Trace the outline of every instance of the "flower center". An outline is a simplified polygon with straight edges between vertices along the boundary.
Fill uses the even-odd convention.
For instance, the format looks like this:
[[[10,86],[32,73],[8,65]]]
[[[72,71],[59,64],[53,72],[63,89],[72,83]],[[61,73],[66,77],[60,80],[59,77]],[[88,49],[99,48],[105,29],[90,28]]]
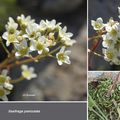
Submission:
[[[111,45],[113,42],[113,40],[106,40],[104,41],[107,45]]]
[[[109,59],[112,59],[114,56],[115,55],[111,52],[107,52],[106,54]]]
[[[24,70],[23,73],[23,75],[25,78],[30,76],[31,74],[28,70]]]
[[[97,28],[101,28],[103,26],[99,23],[96,23],[95,26]]]
[[[15,38],[15,34],[9,34],[8,37],[9,42],[14,42],[16,37]]]
[[[23,55],[27,54],[28,50],[28,48],[23,48],[18,52],[22,53],[20,54]]]
[[[40,43],[37,43],[36,47],[38,50],[42,50],[44,47],[44,45]]]
[[[117,32],[114,28],[113,30],[112,28],[111,33],[113,36],[117,35]]]
[[[10,34],[14,34],[15,30],[12,28],[10,28],[9,31]]]
[[[6,79],[3,75],[0,75],[0,84],[4,84]]]
[[[58,58],[60,60],[64,60],[65,58],[64,54],[63,53],[59,53]]]
[[[36,35],[35,31],[34,33],[33,31],[30,35],[30,38],[34,38]]]
[[[2,89],[0,89],[0,97],[4,96],[5,95],[5,91]]]

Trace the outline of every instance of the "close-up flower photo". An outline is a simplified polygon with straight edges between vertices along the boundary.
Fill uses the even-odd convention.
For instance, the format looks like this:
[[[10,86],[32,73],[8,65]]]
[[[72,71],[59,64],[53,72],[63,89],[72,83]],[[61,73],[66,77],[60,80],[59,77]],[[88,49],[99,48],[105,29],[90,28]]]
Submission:
[[[86,101],[87,95],[87,46],[87,0],[75,0],[72,4],[67,0],[55,0],[57,1],[49,0],[0,0],[0,63],[0,100],[3,101]],[[102,23],[100,20],[101,24],[101,30],[102,28]],[[93,22],[95,27],[96,22]]]
[[[88,51],[89,57],[88,64],[89,70],[120,70],[120,21],[119,23],[120,15],[120,6],[119,8],[120,1],[118,0],[115,1],[111,0],[101,1],[103,0],[93,0],[89,2],[89,39],[88,37],[89,42],[89,46]],[[99,8],[103,8],[102,9],[98,9],[94,12],[95,7]]]

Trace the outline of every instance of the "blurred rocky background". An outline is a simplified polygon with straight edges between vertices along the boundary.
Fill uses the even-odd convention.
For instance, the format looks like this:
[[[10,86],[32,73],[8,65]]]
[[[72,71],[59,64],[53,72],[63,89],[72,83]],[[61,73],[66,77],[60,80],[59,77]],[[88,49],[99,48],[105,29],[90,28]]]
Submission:
[[[113,80],[115,80],[119,72],[104,72],[100,71],[98,72],[94,72],[90,71],[92,72],[88,72],[88,82],[95,81],[97,81],[101,79],[110,78]],[[120,79],[119,80],[120,82]]]
[[[94,30],[92,28],[91,24],[91,20],[95,20],[99,17],[102,17],[104,22],[107,22],[108,21],[110,17],[112,17],[116,20],[120,20],[118,18],[118,6],[120,6],[120,0],[89,0],[89,12],[88,14],[89,18],[88,22],[89,21],[88,25],[89,31],[88,29],[89,33],[89,37],[94,35]],[[100,57],[94,56],[93,59],[92,64],[90,70],[120,70],[120,66],[111,65],[102,58]],[[97,48],[96,52],[101,53],[102,53],[101,45]],[[92,41],[89,41],[89,47],[90,49],[93,43]]]
[[[38,74],[38,78],[30,81],[24,81],[15,85],[13,93],[9,96],[9,99],[15,101],[45,101],[56,101],[58,100],[67,101],[71,100],[72,101],[86,100],[87,92],[87,37],[87,0],[0,0],[0,23],[2,23],[1,30],[1,34],[4,30],[4,26],[9,16],[16,17],[16,16],[21,14],[22,13],[26,15],[30,15],[38,22],[42,19],[49,19],[47,20],[55,19],[59,22],[61,22],[68,27],[68,31],[75,33],[73,38],[77,40],[77,43],[71,48],[72,52],[71,57],[72,64],[68,65],[58,66],[56,61],[49,58],[47,58],[38,63],[31,63],[30,65],[34,66],[36,71]],[[18,76],[20,71],[19,72],[19,68],[15,68],[17,69],[11,71],[11,75],[14,76]],[[1,48],[0,59],[1,61],[5,59],[5,52],[4,54]],[[2,10],[4,12],[1,12],[1,8]]]

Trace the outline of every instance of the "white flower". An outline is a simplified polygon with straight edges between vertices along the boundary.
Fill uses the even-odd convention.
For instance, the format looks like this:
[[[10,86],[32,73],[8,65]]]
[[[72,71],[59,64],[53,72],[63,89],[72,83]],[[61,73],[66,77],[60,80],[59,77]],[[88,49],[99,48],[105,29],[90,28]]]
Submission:
[[[117,40],[120,36],[120,24],[118,23],[116,23],[111,26],[107,26],[105,27],[110,39]]]
[[[50,21],[46,20],[47,21],[41,20],[40,23],[39,28],[40,26],[39,30],[40,28],[40,31],[45,31],[46,29],[53,30],[57,28],[59,28],[59,27],[61,23],[56,24],[56,19],[55,21],[54,19]]]
[[[17,19],[22,29],[23,28],[24,29],[25,28],[29,25],[33,24],[35,21],[35,20],[30,18],[32,17],[30,16],[25,17],[22,13],[21,16],[18,16]]]
[[[46,39],[46,40],[49,44],[49,46],[55,46],[56,45],[56,41],[57,41],[54,36],[54,33],[50,32],[52,33],[49,33],[49,34]]]
[[[30,52],[27,42],[27,40],[23,40],[23,41],[19,43],[21,44],[14,44],[15,47],[17,51],[15,54],[16,57],[25,56],[29,56],[29,52]]]
[[[59,37],[62,39],[60,40],[66,41],[64,40],[69,39],[74,35],[70,32],[67,32],[67,27],[66,26],[62,29],[61,27],[59,30]]]
[[[14,22],[13,18],[10,17],[9,20],[8,24],[6,25],[6,29],[7,31],[3,33],[2,38],[3,36],[3,40],[4,39],[7,41],[6,44],[8,46],[11,44],[9,43],[14,43],[19,42],[17,39],[17,37],[19,33],[17,29],[18,25],[19,24],[15,23],[15,20]]]
[[[97,20],[96,21],[92,20],[91,23],[92,27],[93,25],[94,30],[102,30],[104,26],[102,18],[97,18]]]
[[[28,80],[31,80],[32,78],[36,78],[37,76],[38,75],[34,73],[34,69],[35,68],[31,67],[29,69],[27,65],[23,65],[21,66],[22,72],[22,76]]]
[[[117,60],[116,57],[117,59],[117,54],[118,54],[117,50],[113,48],[108,48],[110,49],[103,49],[104,59],[107,61],[111,61],[112,62]]]
[[[6,46],[8,46],[12,43],[19,43],[18,39],[17,41],[17,37],[19,34],[19,32],[17,32],[13,34],[9,34],[8,32],[4,32],[3,36],[2,34],[3,39],[7,40],[6,41]]]
[[[74,35],[70,32],[67,32],[67,27],[66,26],[62,29],[63,28],[59,28],[59,33],[60,41],[66,46],[72,46],[75,42],[76,44],[76,41],[71,39],[71,37]]]
[[[103,47],[107,48],[114,47],[114,44],[117,42],[113,40],[109,37],[108,33],[103,35],[102,34],[103,42],[102,43]]]
[[[64,45],[69,46],[74,46],[72,45],[76,43],[76,41],[74,40],[68,39],[64,40],[63,38],[62,42],[63,40]]]
[[[10,78],[11,77],[7,76],[8,72],[9,71],[5,69],[3,70],[2,71],[0,75],[0,86],[3,85],[3,87],[5,83],[9,83],[10,79]]]
[[[7,70],[3,70],[1,73],[0,78],[0,99],[3,99],[1,100],[7,101],[8,100],[6,95],[10,94],[10,92],[13,88],[13,86],[14,85],[10,84],[10,78],[11,77],[7,76],[8,71]]]
[[[56,55],[57,60],[59,65],[62,65],[63,63],[70,64],[71,63],[69,59],[69,56],[67,55],[70,55],[71,51],[67,50],[66,52],[65,49],[65,48],[64,45]]]
[[[104,25],[107,32],[108,31],[110,31],[108,30],[112,28],[111,27],[117,22],[112,19],[114,18],[110,18],[108,22]]]
[[[11,92],[6,90],[2,87],[4,86],[0,86],[0,99],[2,99],[4,101],[8,101],[7,95],[11,94],[9,93]]]
[[[5,83],[7,78],[5,78],[7,77],[1,74],[0,77],[0,86],[3,85],[5,84],[3,83]]]
[[[38,54],[42,54],[44,52],[49,52],[49,48],[47,47],[49,47],[49,43],[47,41],[46,43],[46,38],[43,36],[40,37],[36,40],[31,40],[31,43],[30,50],[33,51],[37,50],[38,52]]]
[[[14,34],[16,31],[18,27],[18,24],[14,21],[12,17],[9,17],[9,20],[6,26],[5,26],[7,31],[8,31],[9,34]]]
[[[26,29],[26,33],[28,33],[23,36],[26,37],[30,39],[31,40],[35,39],[40,36],[40,32],[38,32],[38,24],[34,23],[35,24],[30,24]]]
[[[0,85],[1,85],[8,90],[12,90],[13,89],[13,85],[11,84],[10,83],[10,79],[11,79],[8,75],[7,77],[8,72],[9,71],[5,69],[3,70],[2,71],[0,77]]]

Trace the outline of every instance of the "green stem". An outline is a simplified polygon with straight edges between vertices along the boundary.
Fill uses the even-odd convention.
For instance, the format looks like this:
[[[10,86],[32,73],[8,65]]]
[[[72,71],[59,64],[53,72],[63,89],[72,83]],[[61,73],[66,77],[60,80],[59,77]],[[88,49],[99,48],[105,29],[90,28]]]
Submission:
[[[62,46],[60,44],[60,46],[50,52],[48,55],[50,55],[54,53],[59,50]]]
[[[11,80],[10,82],[11,84],[15,84],[20,82],[26,79],[22,76],[21,77],[15,80]]]
[[[50,55],[51,57],[51,53],[52,54],[59,50],[62,46],[60,46],[58,47],[47,54],[45,55],[37,55],[36,57],[32,58],[31,57],[27,59],[23,60],[16,61],[15,63],[12,63],[5,66],[1,66],[4,68],[8,68],[9,69],[16,66],[23,64],[28,63],[35,61],[41,60],[43,58]]]
[[[104,114],[100,109],[92,98],[90,94],[89,97],[91,100],[93,104],[100,113],[105,119],[106,120],[108,120]]]
[[[94,52],[89,49],[88,48],[88,53],[92,53],[97,56],[100,57],[104,58],[105,57],[100,54],[95,52]]]
[[[100,120],[105,120],[100,114],[93,109],[90,110],[92,111],[98,116],[102,119]]]
[[[6,46],[5,46],[1,37],[0,38],[0,42],[2,45],[7,54],[10,55],[10,53]]]

